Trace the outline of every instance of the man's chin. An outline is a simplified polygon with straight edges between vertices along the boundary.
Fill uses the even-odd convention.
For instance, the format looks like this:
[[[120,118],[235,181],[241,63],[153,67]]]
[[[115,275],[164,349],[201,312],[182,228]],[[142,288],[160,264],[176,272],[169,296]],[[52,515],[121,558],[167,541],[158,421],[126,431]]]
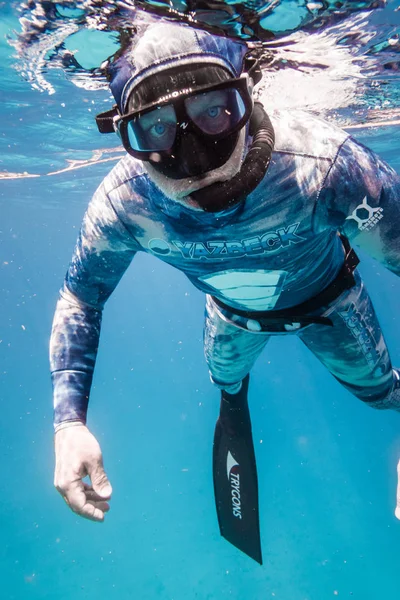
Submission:
[[[219,170],[217,170],[205,174],[196,178],[192,178],[184,180],[182,180],[188,183],[185,186],[181,191],[177,193],[177,199],[183,199],[188,197],[191,193],[207,188],[215,183],[222,182],[226,181],[232,178],[236,173],[227,172],[215,172]]]
[[[237,170],[227,169],[223,170],[217,169],[196,178],[191,177],[178,180],[171,179],[160,173],[151,165],[146,164],[145,167],[150,178],[163,193],[169,198],[175,201],[182,201],[186,204],[190,204],[190,194],[196,191],[206,188],[214,183],[221,182],[228,180],[236,174]]]

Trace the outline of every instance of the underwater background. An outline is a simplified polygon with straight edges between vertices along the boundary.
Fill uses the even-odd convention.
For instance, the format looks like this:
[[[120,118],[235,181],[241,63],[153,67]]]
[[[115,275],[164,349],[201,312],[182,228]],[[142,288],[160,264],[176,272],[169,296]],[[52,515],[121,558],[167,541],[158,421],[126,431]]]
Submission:
[[[400,14],[398,0],[385,2],[281,2],[203,3],[197,15],[196,3],[130,2],[0,2],[0,77],[1,83],[0,194],[0,600],[131,600],[328,600],[335,597],[365,600],[398,600],[400,593],[400,522],[395,519],[396,467],[400,454],[400,414],[370,410],[344,390],[295,337],[273,338],[254,368],[250,386],[250,403],[259,476],[261,528],[264,563],[261,567],[220,538],[213,499],[211,454],[214,426],[219,410],[219,393],[210,384],[202,350],[204,298],[182,274],[149,256],[138,255],[106,306],[87,423],[102,445],[106,470],[113,486],[112,508],[102,525],[86,521],[70,512],[53,487],[53,439],[51,391],[48,362],[48,341],[55,304],[89,198],[123,152],[116,138],[99,136],[93,116],[109,107],[110,97],[100,64],[120,48],[127,26],[169,16],[183,20],[196,17],[201,25],[260,45],[265,64],[260,93],[268,103],[306,108],[345,127],[400,172]],[[360,252],[362,273],[378,313],[395,366],[400,366],[400,280]]]

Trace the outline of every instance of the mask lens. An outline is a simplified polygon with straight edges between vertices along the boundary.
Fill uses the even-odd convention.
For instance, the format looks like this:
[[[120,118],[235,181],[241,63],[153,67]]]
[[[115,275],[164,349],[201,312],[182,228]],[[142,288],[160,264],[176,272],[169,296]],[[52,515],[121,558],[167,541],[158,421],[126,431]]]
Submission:
[[[244,102],[238,90],[234,88],[228,88],[203,93],[192,96],[185,99],[185,106],[187,114],[190,118],[201,131],[208,135],[219,135],[224,133],[228,134],[239,122],[245,116],[246,110]]]
[[[127,127],[127,133],[130,145],[133,150],[140,152],[157,152],[169,150],[173,145],[176,134],[177,121],[175,111],[172,105],[165,105],[167,106],[158,107],[141,115],[137,116],[129,121]]]

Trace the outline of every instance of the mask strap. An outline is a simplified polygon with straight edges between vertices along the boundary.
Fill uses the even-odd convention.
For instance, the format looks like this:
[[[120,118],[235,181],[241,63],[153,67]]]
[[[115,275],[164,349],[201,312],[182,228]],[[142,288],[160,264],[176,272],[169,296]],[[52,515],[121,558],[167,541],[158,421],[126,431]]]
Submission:
[[[261,81],[262,77],[261,64],[259,59],[254,57],[249,56],[244,58],[244,67],[243,71],[248,73],[249,77],[253,80],[255,86]]]
[[[120,114],[117,105],[114,105],[113,108],[105,112],[98,114],[95,118],[98,129],[100,133],[115,133],[115,129],[114,125],[116,117],[120,117]]]

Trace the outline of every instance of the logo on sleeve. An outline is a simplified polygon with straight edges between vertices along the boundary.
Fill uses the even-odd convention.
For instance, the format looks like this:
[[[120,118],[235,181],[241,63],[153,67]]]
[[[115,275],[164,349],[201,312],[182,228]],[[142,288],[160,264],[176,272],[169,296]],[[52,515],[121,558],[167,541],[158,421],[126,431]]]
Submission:
[[[367,196],[365,196],[360,204],[355,208],[350,216],[345,219],[347,220],[351,219],[356,221],[359,231],[368,231],[375,227],[379,221],[383,218],[383,208],[379,207],[374,208],[369,205],[368,202]]]

